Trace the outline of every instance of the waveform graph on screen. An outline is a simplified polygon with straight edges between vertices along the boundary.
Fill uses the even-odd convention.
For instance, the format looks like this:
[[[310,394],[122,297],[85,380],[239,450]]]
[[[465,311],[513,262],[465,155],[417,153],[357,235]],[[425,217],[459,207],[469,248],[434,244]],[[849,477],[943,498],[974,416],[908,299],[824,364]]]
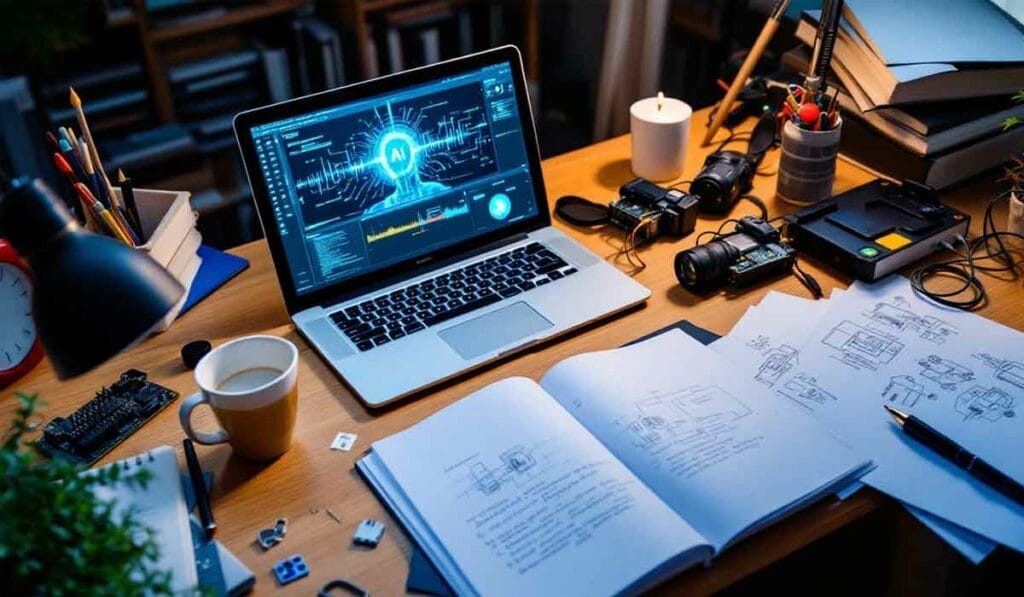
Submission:
[[[464,201],[461,201],[455,205],[450,207],[438,206],[430,207],[415,213],[408,221],[396,224],[391,224],[379,231],[372,231],[367,233],[367,241],[368,245],[403,234],[409,234],[414,237],[419,233],[423,233],[430,225],[457,218],[469,216],[469,204]]]
[[[383,101],[372,109],[306,126],[286,140],[290,170],[307,225],[339,217],[372,216],[421,202],[457,187],[462,183],[497,171],[492,137],[480,84],[469,84],[417,97]]]

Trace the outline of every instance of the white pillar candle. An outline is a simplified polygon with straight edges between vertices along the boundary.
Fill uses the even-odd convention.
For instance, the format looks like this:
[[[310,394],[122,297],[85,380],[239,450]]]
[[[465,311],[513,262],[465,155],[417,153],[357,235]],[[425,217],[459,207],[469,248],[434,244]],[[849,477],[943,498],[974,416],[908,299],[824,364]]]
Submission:
[[[678,178],[682,173],[684,165],[692,113],[692,108],[681,100],[665,97],[660,91],[657,96],[643,99],[633,103],[630,109],[631,118],[632,170],[635,175],[652,181],[666,181]]]

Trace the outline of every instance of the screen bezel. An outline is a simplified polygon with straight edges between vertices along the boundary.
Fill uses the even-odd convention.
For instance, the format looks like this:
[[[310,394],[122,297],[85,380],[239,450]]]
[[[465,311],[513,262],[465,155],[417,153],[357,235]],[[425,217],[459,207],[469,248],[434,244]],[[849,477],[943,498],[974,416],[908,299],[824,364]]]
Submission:
[[[515,46],[509,45],[462,57],[243,112],[235,116],[233,126],[247,176],[289,314],[293,314],[314,306],[329,304],[383,279],[410,277],[430,268],[432,264],[449,259],[474,248],[551,225],[551,220],[541,167],[539,149],[520,53]],[[399,89],[419,85],[503,62],[510,64],[526,151],[532,178],[537,214],[530,218],[412,258],[300,295],[297,292],[273,211],[251,133],[253,127],[275,122],[373,96],[391,93]]]

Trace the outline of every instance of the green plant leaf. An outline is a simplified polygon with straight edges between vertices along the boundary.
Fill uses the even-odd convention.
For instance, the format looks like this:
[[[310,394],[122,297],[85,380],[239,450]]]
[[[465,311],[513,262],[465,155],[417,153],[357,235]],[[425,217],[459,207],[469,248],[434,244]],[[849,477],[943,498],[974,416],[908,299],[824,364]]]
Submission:
[[[1021,124],[1024,120],[1017,116],[1012,116],[1005,119],[1003,127],[1004,132],[1015,126]]]

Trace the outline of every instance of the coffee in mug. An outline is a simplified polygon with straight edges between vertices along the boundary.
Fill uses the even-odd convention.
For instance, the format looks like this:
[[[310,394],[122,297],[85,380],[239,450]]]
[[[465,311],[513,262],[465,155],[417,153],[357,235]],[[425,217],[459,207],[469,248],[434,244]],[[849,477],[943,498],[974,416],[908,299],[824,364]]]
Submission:
[[[181,424],[186,434],[197,443],[209,445],[227,442],[237,454],[252,460],[263,461],[272,459],[284,453],[290,446],[297,412],[297,373],[298,351],[293,343],[275,336],[249,336],[226,343],[206,355],[195,368],[195,380],[201,391],[185,400],[180,409]],[[212,433],[193,430],[190,418],[192,410],[201,404],[209,404],[222,428]]]

